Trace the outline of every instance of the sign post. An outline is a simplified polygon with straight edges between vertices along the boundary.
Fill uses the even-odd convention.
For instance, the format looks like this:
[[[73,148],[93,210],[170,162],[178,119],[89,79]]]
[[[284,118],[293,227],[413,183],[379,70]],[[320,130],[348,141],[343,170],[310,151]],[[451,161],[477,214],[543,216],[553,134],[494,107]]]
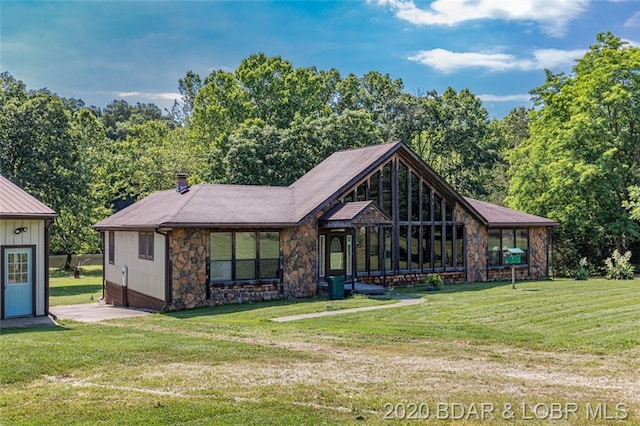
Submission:
[[[507,248],[505,251],[505,263],[511,265],[512,275],[512,288],[515,289],[515,265],[521,263],[521,255],[525,253],[522,249],[518,248]]]

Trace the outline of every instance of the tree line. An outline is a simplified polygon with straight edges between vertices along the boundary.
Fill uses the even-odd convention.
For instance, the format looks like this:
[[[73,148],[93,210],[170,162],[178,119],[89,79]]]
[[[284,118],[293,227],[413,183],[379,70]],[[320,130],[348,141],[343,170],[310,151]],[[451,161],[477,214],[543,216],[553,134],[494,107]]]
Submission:
[[[235,71],[214,70],[204,78],[190,70],[177,82],[182,98],[170,111],[161,111],[156,105],[115,100],[103,108],[87,107],[82,100],[62,98],[46,89],[32,90],[7,72],[0,75],[0,172],[60,213],[52,232],[52,250],[61,254],[100,251],[100,236],[90,228],[93,223],[153,192],[173,187],[176,172],[189,172],[191,182],[273,185],[289,185],[334,151],[402,139],[461,194],[556,219],[562,224],[555,237],[556,265],[568,271],[583,256],[600,263],[613,247],[626,248],[638,241],[640,144],[638,138],[640,115],[639,49],[626,44],[611,34],[599,34],[595,43],[568,75],[547,71],[545,84],[531,90],[534,108],[516,108],[503,118],[491,120],[480,99],[467,89],[406,93],[402,81],[373,70],[361,76],[343,76],[336,69],[297,68],[284,58],[254,54],[243,60]]]

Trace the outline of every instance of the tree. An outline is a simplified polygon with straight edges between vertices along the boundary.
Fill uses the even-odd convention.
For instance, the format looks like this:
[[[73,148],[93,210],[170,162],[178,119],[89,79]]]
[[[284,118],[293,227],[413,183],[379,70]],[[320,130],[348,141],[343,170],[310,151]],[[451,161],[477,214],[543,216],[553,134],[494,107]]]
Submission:
[[[511,206],[536,214],[545,215],[559,221],[562,225],[556,247],[568,247],[560,261],[562,266],[571,268],[578,258],[586,256],[591,259],[602,260],[615,248],[623,251],[640,236],[637,224],[622,205],[629,202],[629,187],[637,185],[640,177],[640,81],[640,49],[628,45],[610,33],[596,35],[596,42],[574,67],[571,75],[547,71],[546,82],[532,91],[536,108],[531,114],[530,136],[511,155],[509,202]]]

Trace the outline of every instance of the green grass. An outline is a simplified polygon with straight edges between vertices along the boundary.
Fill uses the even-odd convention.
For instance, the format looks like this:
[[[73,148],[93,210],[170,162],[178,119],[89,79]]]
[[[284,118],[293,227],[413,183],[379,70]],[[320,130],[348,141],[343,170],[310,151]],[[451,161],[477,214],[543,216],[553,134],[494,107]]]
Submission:
[[[74,278],[74,271],[68,272],[62,271],[59,269],[50,269],[50,306],[89,303],[96,301],[102,296],[102,266],[82,266],[80,278]]]
[[[408,296],[425,298],[422,304],[398,308],[345,314],[285,323],[269,321],[274,317],[394,302],[364,297],[334,301],[323,299],[263,302],[168,313],[89,324],[65,321],[58,327],[0,330],[0,422],[8,424],[393,424],[402,422],[384,419],[385,403],[399,404],[426,403],[433,409],[439,403],[490,403],[496,407],[494,421],[470,421],[465,424],[502,424],[501,412],[505,404],[576,403],[579,408],[577,420],[569,418],[568,424],[611,424],[607,419],[586,420],[586,404],[607,404],[611,413],[617,404],[625,404],[631,425],[640,422],[640,372],[636,366],[640,354],[640,281],[581,280],[519,282],[515,291],[506,283],[447,285],[441,291],[425,293],[411,289],[396,290]],[[539,424],[517,414],[511,424]]]

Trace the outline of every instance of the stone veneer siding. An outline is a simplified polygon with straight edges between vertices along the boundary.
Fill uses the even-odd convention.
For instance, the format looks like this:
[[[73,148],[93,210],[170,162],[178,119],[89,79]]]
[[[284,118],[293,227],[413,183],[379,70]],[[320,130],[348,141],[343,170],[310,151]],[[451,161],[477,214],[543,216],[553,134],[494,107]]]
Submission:
[[[177,310],[189,308],[195,308],[209,305],[206,288],[208,283],[207,270],[209,239],[209,230],[200,228],[181,228],[173,230],[170,234],[170,254],[172,261],[172,302],[167,308]]]
[[[486,281],[487,250],[488,238],[487,228],[458,206],[456,206],[455,211],[456,223],[464,223],[465,233],[466,261],[466,281],[471,282]]]
[[[548,278],[549,274],[548,261],[549,263],[549,245],[550,245],[548,228],[544,227],[538,227],[536,228],[529,228],[529,271],[531,279],[543,279]]]
[[[392,287],[406,287],[425,285],[425,278],[432,275],[439,275],[445,283],[465,282],[464,271],[445,271],[443,272],[421,273],[406,273],[387,275],[386,280],[387,286]],[[384,279],[382,275],[374,275],[370,276],[361,276],[356,279],[359,282],[380,285],[384,285]]]

